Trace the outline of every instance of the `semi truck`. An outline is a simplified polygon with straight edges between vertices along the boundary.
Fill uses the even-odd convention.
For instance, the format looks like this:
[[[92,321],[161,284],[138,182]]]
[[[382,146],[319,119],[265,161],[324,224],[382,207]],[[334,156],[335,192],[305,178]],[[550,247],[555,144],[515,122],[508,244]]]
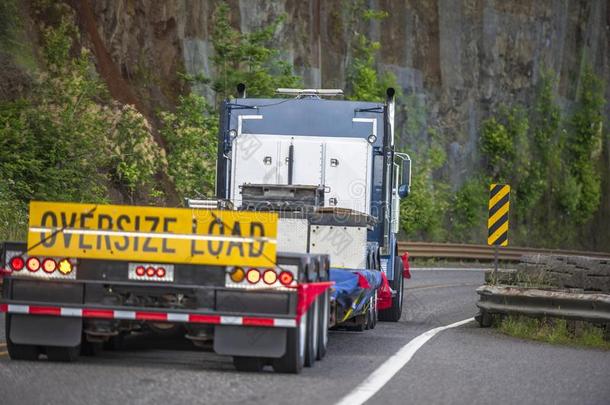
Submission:
[[[7,350],[12,360],[35,360],[44,354],[49,360],[74,361],[81,354],[94,354],[102,347],[115,347],[138,333],[176,331],[199,347],[210,347],[218,354],[231,356],[237,370],[258,371],[268,365],[278,372],[296,373],[326,356],[329,328],[341,328],[358,331],[374,328],[378,320],[397,322],[401,316],[403,297],[403,266],[397,250],[400,199],[409,194],[411,165],[410,156],[397,152],[394,140],[394,89],[388,89],[385,103],[335,100],[343,94],[340,90],[310,89],[278,89],[276,99],[247,98],[245,86],[238,85],[238,97],[222,103],[220,118],[215,199],[186,199],[184,208],[144,207],[31,201],[27,242],[4,242],[0,257],[4,278],[0,311],[5,313]]]

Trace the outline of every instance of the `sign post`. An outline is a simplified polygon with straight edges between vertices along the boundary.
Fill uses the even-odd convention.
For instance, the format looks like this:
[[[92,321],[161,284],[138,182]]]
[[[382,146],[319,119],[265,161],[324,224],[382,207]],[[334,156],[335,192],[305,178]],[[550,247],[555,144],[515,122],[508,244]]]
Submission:
[[[495,183],[490,185],[490,195],[488,209],[489,209],[488,224],[488,246],[494,246],[494,270],[493,279],[495,284],[497,280],[499,246],[508,246],[509,214],[509,208],[510,186],[505,184],[497,184]]]

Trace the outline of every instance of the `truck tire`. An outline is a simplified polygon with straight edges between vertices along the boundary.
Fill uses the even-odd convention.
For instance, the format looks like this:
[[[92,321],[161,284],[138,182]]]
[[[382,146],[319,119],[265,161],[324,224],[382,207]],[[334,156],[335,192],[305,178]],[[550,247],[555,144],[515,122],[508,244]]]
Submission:
[[[304,364],[305,354],[305,345],[307,330],[307,312],[301,316],[296,328],[287,328],[286,352],[282,357],[273,361],[272,364],[274,371],[283,373],[299,374]]]
[[[265,364],[265,359],[261,358],[254,357],[234,356],[233,361],[235,367],[238,371],[247,372],[258,372],[262,370]]]
[[[308,311],[307,320],[307,329],[304,364],[307,367],[311,367],[315,364],[317,349],[317,344],[319,323],[319,316],[317,302],[316,298],[311,305]]]
[[[46,349],[47,356],[49,360],[59,362],[71,362],[76,361],[78,357],[80,352],[80,345],[75,347],[67,347],[47,346]]]
[[[327,289],[325,292],[318,297],[319,303],[319,314],[318,343],[317,347],[316,360],[321,360],[325,355],[327,350],[328,340],[329,319],[330,315],[329,310],[329,293]]]
[[[396,256],[394,260],[394,278],[391,282],[391,288],[396,291],[396,295],[392,299],[392,306],[387,309],[379,311],[379,321],[398,322],[401,317],[402,313],[403,293],[404,295],[403,287],[404,283],[403,272],[403,265],[400,257]]]
[[[9,356],[12,360],[19,360],[34,361],[38,359],[40,352],[38,346],[31,345],[15,344],[10,340],[10,327],[11,315],[7,314],[5,316],[5,326],[7,349]]]
[[[80,354],[83,356],[95,356],[101,354],[103,350],[103,346],[104,346],[103,342],[91,342],[87,341],[85,336],[83,336],[81,346],[81,350]]]
[[[376,325],[377,318],[376,299],[376,292],[370,299],[368,314],[367,313],[368,320],[367,329],[374,329]]]

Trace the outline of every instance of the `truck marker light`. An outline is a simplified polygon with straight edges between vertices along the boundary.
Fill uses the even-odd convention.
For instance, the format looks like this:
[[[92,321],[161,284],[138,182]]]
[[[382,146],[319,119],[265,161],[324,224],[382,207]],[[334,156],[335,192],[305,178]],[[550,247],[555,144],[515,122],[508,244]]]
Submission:
[[[145,275],[146,271],[145,267],[143,266],[137,266],[135,270],[136,274],[136,275],[141,277]]]
[[[293,282],[294,278],[293,274],[287,271],[282,271],[279,276],[279,278],[280,282],[284,285],[289,285]]]
[[[73,268],[72,269],[72,264],[69,259],[65,258],[61,260],[60,260],[58,264],[58,268],[59,272],[65,275],[66,275],[72,272]]]
[[[154,276],[156,272],[155,268],[152,267],[148,267],[146,270],[146,274],[148,277],[152,277]]]
[[[261,278],[261,274],[260,273],[257,269],[253,268],[252,268],[248,270],[246,277],[249,283],[254,284],[255,284],[259,282]]]
[[[34,257],[31,257],[27,259],[26,264],[27,269],[32,272],[35,272],[39,270],[41,266],[40,261],[38,258]]]
[[[230,277],[233,282],[238,283],[244,280],[245,276],[245,272],[243,268],[239,267],[235,267],[231,273],[230,272]]]
[[[57,264],[54,259],[49,258],[45,258],[42,263],[42,269],[47,273],[52,273],[56,270],[57,266]]]
[[[23,269],[25,265],[24,259],[19,256],[15,256],[10,259],[10,266],[13,271],[19,271]]]
[[[276,272],[272,269],[268,269],[264,272],[263,276],[263,280],[266,284],[270,285],[276,282],[277,280],[277,276]]]
[[[158,269],[157,267],[156,273],[157,277],[161,278],[165,277],[166,273],[166,272],[165,268],[161,267],[159,267]]]

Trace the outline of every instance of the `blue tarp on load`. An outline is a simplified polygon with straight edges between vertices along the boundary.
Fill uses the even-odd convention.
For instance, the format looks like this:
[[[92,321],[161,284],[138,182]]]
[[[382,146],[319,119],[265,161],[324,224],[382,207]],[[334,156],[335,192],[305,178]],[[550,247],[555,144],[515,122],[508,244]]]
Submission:
[[[382,280],[380,271],[366,270],[334,269],[330,268],[330,280],[335,282],[332,298],[342,307],[347,310],[351,307],[357,312],[362,309],[370,297],[374,295],[375,290],[380,287]],[[362,288],[359,279],[359,275],[365,278],[371,288]]]

